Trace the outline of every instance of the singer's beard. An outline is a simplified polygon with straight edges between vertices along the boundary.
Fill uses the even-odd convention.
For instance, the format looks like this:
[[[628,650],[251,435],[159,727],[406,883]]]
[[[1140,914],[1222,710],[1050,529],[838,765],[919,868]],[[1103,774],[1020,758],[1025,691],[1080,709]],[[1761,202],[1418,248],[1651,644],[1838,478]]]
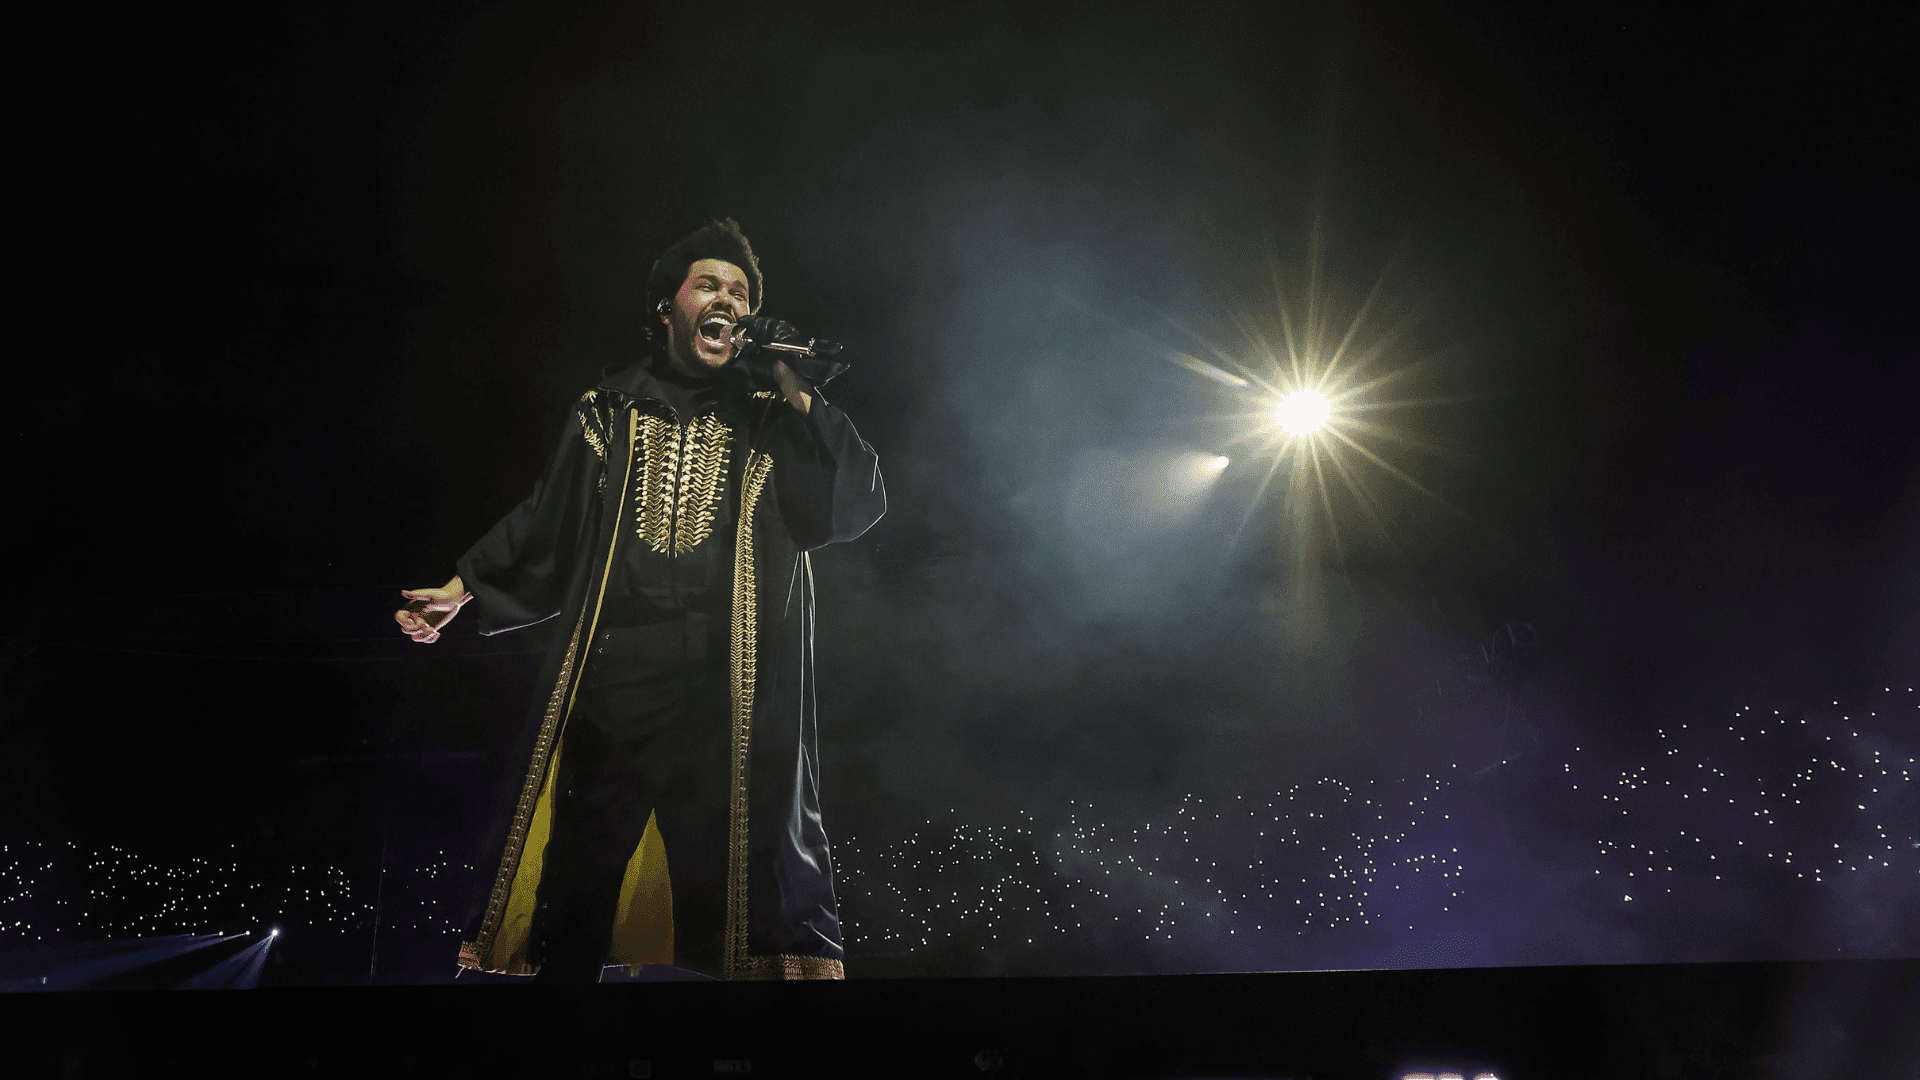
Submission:
[[[711,378],[733,362],[734,350],[732,341],[717,342],[700,333],[696,324],[676,316],[667,344],[666,353],[672,367],[686,375],[698,378]]]

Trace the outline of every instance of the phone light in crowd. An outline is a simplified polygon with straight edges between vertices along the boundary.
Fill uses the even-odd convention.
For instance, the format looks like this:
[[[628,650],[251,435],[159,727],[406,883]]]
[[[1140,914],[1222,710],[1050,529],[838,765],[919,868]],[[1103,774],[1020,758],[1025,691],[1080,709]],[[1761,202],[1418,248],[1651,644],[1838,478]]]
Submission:
[[[1331,407],[1327,398],[1316,390],[1303,389],[1288,393],[1279,401],[1275,411],[1276,420],[1287,433],[1298,436],[1310,434],[1325,425],[1331,413]]]

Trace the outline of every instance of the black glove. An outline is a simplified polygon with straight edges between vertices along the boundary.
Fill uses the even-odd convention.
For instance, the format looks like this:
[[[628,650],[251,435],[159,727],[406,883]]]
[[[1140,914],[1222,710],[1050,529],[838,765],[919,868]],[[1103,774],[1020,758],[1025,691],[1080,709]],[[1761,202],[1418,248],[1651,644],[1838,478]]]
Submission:
[[[756,386],[777,392],[780,388],[772,373],[775,362],[785,362],[796,374],[817,388],[847,370],[849,365],[832,358],[840,346],[804,337],[789,323],[766,316],[747,316],[739,319],[734,329],[735,352],[733,361],[742,366]],[[763,348],[768,342],[808,347],[814,350],[811,354]]]

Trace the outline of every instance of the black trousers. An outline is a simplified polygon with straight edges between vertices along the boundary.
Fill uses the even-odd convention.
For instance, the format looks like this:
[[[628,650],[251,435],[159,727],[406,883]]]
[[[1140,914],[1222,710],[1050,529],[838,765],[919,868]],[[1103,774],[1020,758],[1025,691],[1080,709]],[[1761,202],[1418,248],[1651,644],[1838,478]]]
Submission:
[[[612,925],[628,860],[643,837],[649,813],[655,816],[666,849],[675,924],[675,965],[719,978],[724,930],[730,771],[730,700],[724,630],[697,613],[667,623],[600,631],[592,643],[563,738],[551,832],[545,852],[532,931],[535,983],[597,983],[611,948]]]

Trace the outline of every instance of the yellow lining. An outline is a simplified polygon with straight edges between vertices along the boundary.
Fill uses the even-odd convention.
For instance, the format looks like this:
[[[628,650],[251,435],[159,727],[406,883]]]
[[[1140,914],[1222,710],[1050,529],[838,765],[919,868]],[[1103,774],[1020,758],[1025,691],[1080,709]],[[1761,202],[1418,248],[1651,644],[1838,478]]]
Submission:
[[[645,833],[628,864],[617,908],[608,963],[627,965],[633,975],[645,964],[674,964],[674,924],[669,864],[662,836],[658,830],[657,815],[650,815]]]

